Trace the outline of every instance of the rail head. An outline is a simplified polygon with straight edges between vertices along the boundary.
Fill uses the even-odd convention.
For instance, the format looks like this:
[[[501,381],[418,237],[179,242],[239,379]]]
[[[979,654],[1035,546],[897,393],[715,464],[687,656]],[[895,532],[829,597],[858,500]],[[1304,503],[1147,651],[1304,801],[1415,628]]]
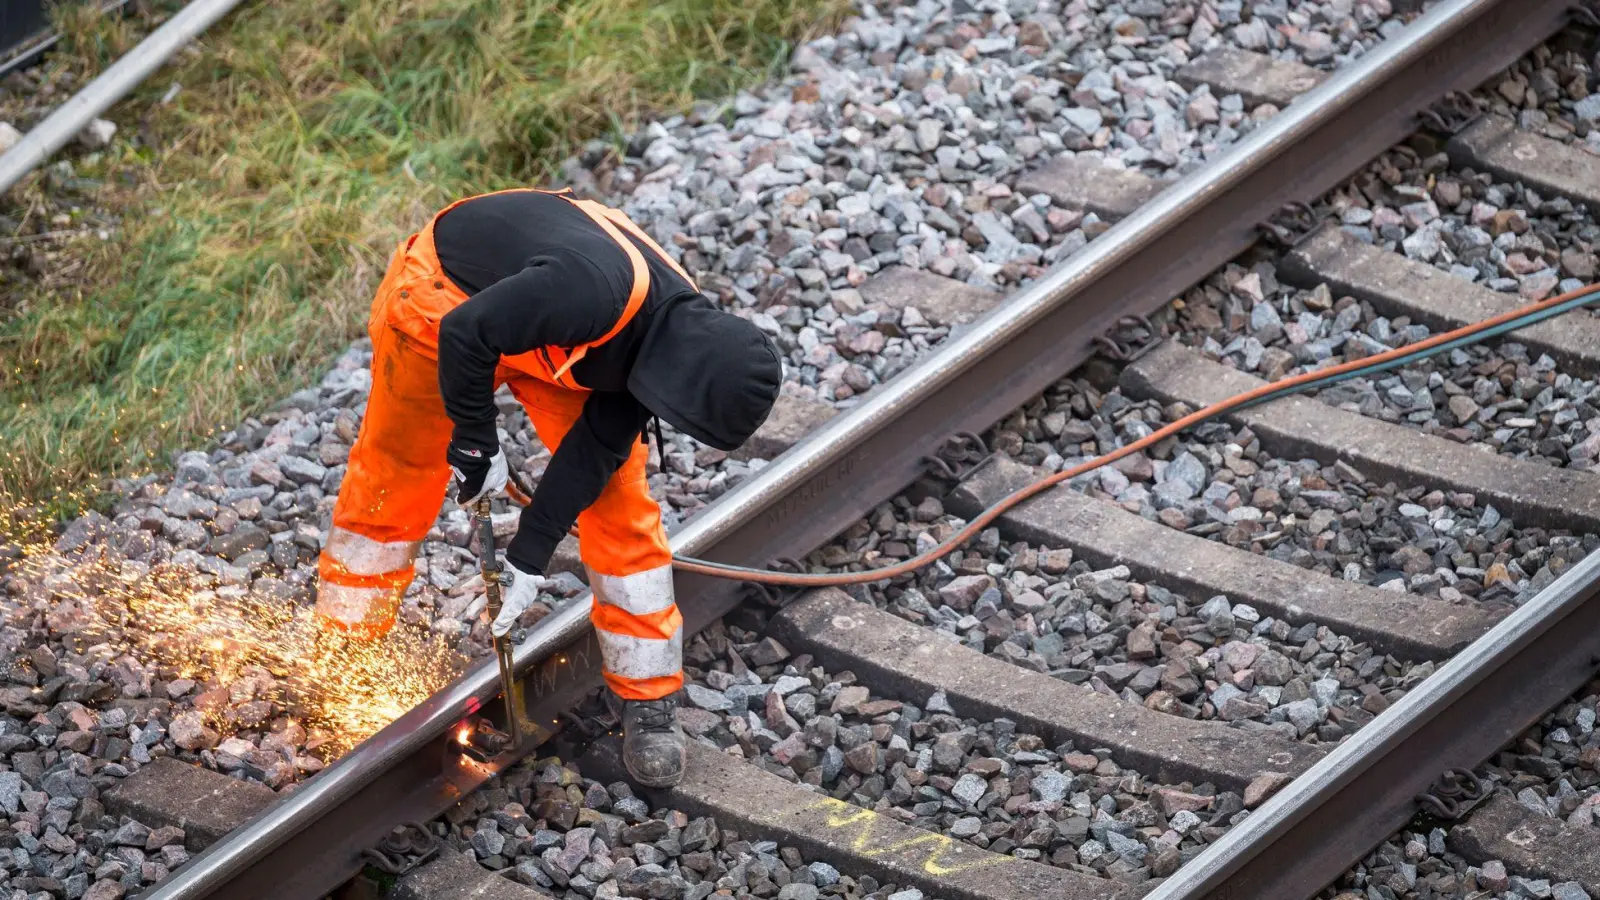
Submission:
[[[0,194],[4,193],[75,137],[94,119],[129,93],[189,43],[238,6],[241,0],[193,0],[116,62],[31,129],[10,149],[0,156]]]

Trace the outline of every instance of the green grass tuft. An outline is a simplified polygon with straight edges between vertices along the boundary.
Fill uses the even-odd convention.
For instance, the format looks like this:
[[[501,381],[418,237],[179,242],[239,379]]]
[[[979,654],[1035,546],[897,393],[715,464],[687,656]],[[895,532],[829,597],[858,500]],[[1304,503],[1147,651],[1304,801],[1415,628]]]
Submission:
[[[554,166],[588,139],[610,136],[649,113],[679,110],[698,97],[721,96],[770,76],[797,41],[843,14],[844,0],[346,0],[276,0],[243,5],[174,66],[163,70],[112,116],[122,128],[155,134],[155,145],[84,164],[79,173],[107,178],[106,196],[125,220],[124,232],[108,243],[79,242],[89,266],[76,286],[0,303],[0,438],[0,492],[31,500],[101,477],[147,470],[175,447],[203,445],[206,435],[313,381],[337,351],[362,332],[370,297],[395,242],[454,196],[546,181]],[[67,50],[54,64],[100,69],[134,42],[128,26],[80,14],[67,23]],[[44,184],[37,173],[8,200],[20,208]],[[174,80],[183,87],[170,106],[155,104]]]

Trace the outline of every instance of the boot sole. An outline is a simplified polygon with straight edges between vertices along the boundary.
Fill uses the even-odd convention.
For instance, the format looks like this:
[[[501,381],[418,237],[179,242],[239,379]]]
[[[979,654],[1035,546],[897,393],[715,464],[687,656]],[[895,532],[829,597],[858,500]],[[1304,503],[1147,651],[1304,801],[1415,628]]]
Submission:
[[[675,786],[681,782],[687,766],[687,750],[680,754],[680,768],[677,775],[663,778],[651,778],[640,775],[624,758],[624,767],[632,778],[640,785],[647,788],[669,788]]]

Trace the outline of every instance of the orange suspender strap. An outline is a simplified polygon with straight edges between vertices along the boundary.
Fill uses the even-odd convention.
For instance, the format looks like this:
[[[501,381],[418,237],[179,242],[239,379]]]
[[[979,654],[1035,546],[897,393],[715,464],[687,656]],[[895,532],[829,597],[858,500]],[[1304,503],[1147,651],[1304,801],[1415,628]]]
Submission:
[[[633,284],[624,311],[612,328],[596,340],[574,347],[553,373],[554,382],[561,384],[569,369],[585,356],[589,348],[603,343],[614,337],[636,316],[648,294],[650,282],[647,264],[640,250],[618,230],[619,225],[652,250],[697,292],[698,287],[685,271],[654,241],[621,212],[592,201],[576,199],[570,189],[548,190],[516,188],[459,199],[437,213],[429,222],[427,230],[431,232],[438,218],[469,200],[495,194],[530,191],[561,197],[586,214],[627,253],[633,272]],[[575,388],[580,387],[569,378],[567,386]],[[561,350],[551,347],[552,357]]]
[[[663,261],[688,283],[692,289],[698,292],[698,287],[694,281],[680,265],[670,256],[647,234],[621,212],[613,209],[602,207],[609,218],[617,225],[628,231],[649,248]]]
[[[608,208],[595,202],[575,199],[568,194],[562,196],[587,215],[611,238],[622,248],[629,258],[633,271],[633,284],[625,309],[611,329],[596,340],[574,347],[552,376],[559,385],[570,368],[585,356],[589,348],[604,343],[617,335],[637,314],[648,294],[650,284],[648,267],[642,254],[636,246],[619,232],[610,217]]]

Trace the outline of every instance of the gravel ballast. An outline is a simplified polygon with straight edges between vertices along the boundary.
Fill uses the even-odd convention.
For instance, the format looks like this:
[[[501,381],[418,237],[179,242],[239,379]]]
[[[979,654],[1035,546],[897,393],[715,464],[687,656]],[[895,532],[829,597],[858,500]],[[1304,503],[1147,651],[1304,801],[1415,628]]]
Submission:
[[[1552,817],[1579,828],[1595,828],[1600,807],[1600,733],[1595,730],[1596,713],[1600,711],[1600,686],[1592,682],[1478,770],[1486,789],[1508,793],[1532,815]],[[1390,838],[1320,897],[1346,900],[1376,896],[1403,900],[1452,897],[1582,899],[1593,897],[1582,884],[1557,877],[1538,877],[1495,859],[1469,861],[1453,851],[1452,823],[1442,822],[1432,827],[1407,829]],[[1523,844],[1521,850],[1538,856],[1541,848]]]
[[[1174,528],[1336,577],[1455,602],[1520,603],[1598,545],[1599,540],[1542,529],[1519,529],[1509,518],[1469,493],[1372,482],[1347,463],[1326,466],[1314,460],[1283,460],[1263,451],[1249,429],[1218,422],[1202,425],[1116,463],[1068,481],[1072,487]],[[1130,400],[1116,387],[1104,392],[1083,378],[1067,378],[1005,421],[988,435],[991,448],[1029,465],[1054,471],[1120,447],[1189,412],[1188,407]]]
[[[1260,802],[1282,782],[1253,784],[1243,796],[1204,784],[1160,785],[1111,761],[1109,751],[1066,743],[1055,747],[1007,720],[979,721],[954,716],[942,694],[934,694],[920,705],[877,697],[850,672],[830,672],[813,665],[809,655],[794,656],[774,638],[719,623],[694,639],[686,654],[691,678],[681,719],[690,734],[789,780],[813,786],[829,796],[1002,853],[1133,884],[1165,876],[1224,831],[1248,807]]]
[[[1433,671],[1433,664],[1392,658],[1313,623],[1296,627],[1221,596],[1191,598],[1131,578],[1125,566],[1096,571],[1066,550],[1004,542],[993,528],[913,581],[865,589],[872,605],[944,633],[975,650],[1155,710],[1192,719],[1216,719],[1316,744],[1337,742],[1364,725]],[[885,545],[921,546],[959,527],[961,520],[941,514],[936,500],[914,506],[899,499],[879,509],[871,531],[859,526],[811,558],[812,563],[859,561],[865,547],[898,551]]]
[[[670,808],[654,808],[622,781],[605,784],[583,777],[577,765],[554,757],[527,759],[459,804],[433,826],[448,847],[509,878],[570,900],[623,897],[699,900],[719,891],[725,896],[811,900],[821,897],[918,900],[922,893],[841,872],[827,863],[807,860],[797,850],[721,828],[710,817],[692,817]]]

